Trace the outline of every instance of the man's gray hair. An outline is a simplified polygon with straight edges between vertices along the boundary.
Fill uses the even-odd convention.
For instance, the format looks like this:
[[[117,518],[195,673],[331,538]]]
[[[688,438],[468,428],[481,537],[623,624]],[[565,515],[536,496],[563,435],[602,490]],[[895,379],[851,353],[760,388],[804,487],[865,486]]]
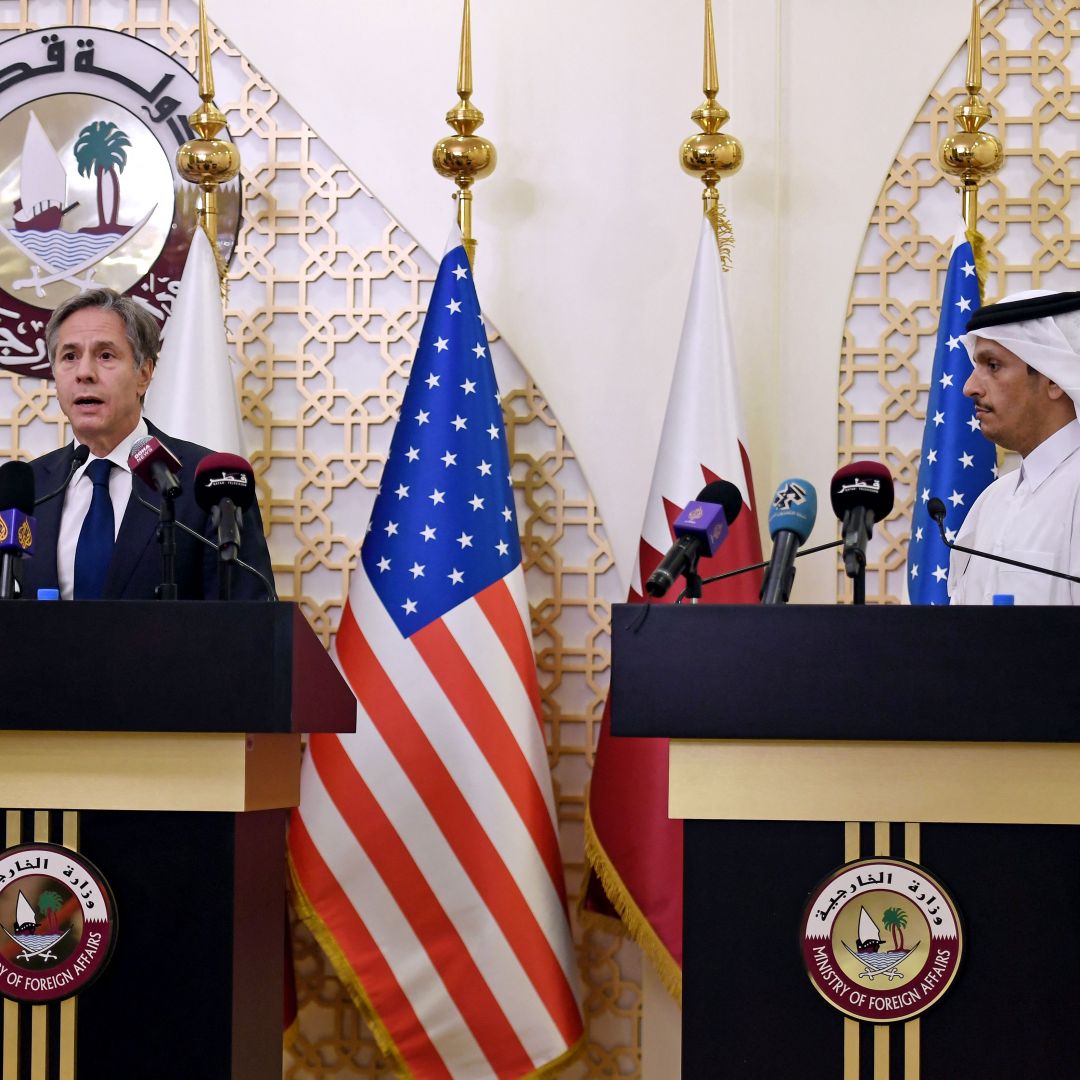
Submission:
[[[141,369],[148,360],[157,362],[162,338],[157,322],[147,310],[130,298],[108,288],[98,288],[83,292],[66,300],[53,311],[46,328],[47,353],[50,365],[54,366],[60,326],[70,316],[81,310],[93,308],[114,312],[120,316],[125,325],[126,336],[134,355],[135,369]]]

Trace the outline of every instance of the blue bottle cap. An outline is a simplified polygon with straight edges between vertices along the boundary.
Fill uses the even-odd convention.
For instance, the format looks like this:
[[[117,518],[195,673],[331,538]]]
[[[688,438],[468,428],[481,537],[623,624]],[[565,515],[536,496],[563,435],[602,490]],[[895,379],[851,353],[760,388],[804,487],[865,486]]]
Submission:
[[[1013,594],[994,594],[992,598],[992,604],[995,606],[1015,606],[1015,598]]]
[[[39,588],[37,591],[37,600],[60,600],[60,593],[58,589],[54,588]]]

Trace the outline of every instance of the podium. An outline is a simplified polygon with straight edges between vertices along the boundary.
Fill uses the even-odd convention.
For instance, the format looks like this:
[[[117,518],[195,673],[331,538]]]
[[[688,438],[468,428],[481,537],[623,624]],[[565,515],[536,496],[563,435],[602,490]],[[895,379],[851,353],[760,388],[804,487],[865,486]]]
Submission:
[[[353,730],[356,700],[297,608],[287,604],[118,602],[60,603],[18,601],[0,605],[4,683],[0,741],[0,807],[4,807],[5,848],[37,842],[65,845],[97,867],[115,895],[115,948],[96,980],[75,996],[41,1005],[4,999],[0,1038],[0,1066],[4,1080],[94,1080],[105,1077],[153,1077],[157,1080],[263,1080],[281,1075],[285,910],[285,831],[288,808],[298,802],[301,732]],[[9,964],[14,939],[0,934],[0,963]]]
[[[1080,941],[1070,917],[1080,904],[1080,697],[1076,682],[1080,613],[1071,608],[778,607],[618,605],[613,612],[612,733],[669,738],[670,815],[685,819],[683,1078],[938,1080],[1078,1075],[1075,1053],[1067,1038],[1080,996],[1073,979],[1080,963]],[[800,953],[802,924],[815,887],[842,863],[885,855],[919,864],[947,888],[959,911],[964,947],[954,982],[933,1006],[912,1020],[885,1025],[851,1019],[827,1003],[812,984]]]

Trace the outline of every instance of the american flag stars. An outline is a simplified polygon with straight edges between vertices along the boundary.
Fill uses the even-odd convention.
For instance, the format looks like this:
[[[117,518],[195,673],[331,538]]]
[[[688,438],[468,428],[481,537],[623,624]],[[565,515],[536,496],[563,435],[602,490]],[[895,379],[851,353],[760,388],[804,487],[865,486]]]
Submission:
[[[951,504],[947,534],[951,542],[975,499],[996,474],[996,455],[993,445],[982,436],[972,401],[963,396],[963,387],[972,370],[970,360],[961,340],[968,318],[980,305],[979,285],[969,243],[963,235],[957,235],[945,282],[930,390],[917,483],[918,498],[913,511],[912,531],[908,549],[908,595],[913,603],[947,604],[949,550],[942,542],[937,525],[929,518],[928,503],[933,495]]]
[[[521,561],[500,399],[479,307],[463,248],[449,252],[440,267],[391,446],[372,516],[373,525],[360,554],[369,579],[401,633],[407,637],[504,576]]]

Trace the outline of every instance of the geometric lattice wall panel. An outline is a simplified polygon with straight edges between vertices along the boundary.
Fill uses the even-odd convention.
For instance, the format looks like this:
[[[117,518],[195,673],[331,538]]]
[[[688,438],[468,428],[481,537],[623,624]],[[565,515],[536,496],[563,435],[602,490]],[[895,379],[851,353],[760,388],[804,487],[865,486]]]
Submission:
[[[937,147],[952,130],[952,111],[964,94],[966,44],[958,51],[918,115],[889,173],[870,221],[853,284],[840,361],[839,462],[876,456],[888,465],[896,482],[896,513],[877,529],[868,555],[867,600],[897,603],[903,595],[906,553],[941,296],[953,236],[960,224],[960,198],[935,165]],[[1025,4],[1002,2],[987,6],[983,16],[984,94],[995,119],[987,128],[1005,144],[1005,166],[995,179],[980,188],[980,230],[989,244],[985,302],[1024,288],[1076,289],[1080,250],[1073,245],[1074,224],[1080,217],[1080,186],[1073,183],[1080,157],[1080,55],[1072,47],[1080,38],[1076,3],[1069,0],[1030,0]],[[846,581],[840,576],[839,595],[846,596]]]
[[[235,357],[247,448],[254,467],[281,599],[297,601],[324,643],[331,644],[377,485],[434,278],[435,262],[232,45],[210,28],[217,98],[241,153],[244,211],[231,269],[227,325]],[[596,506],[558,420],[505,341],[489,326],[495,371],[502,391],[567,881],[573,904],[582,879],[584,798],[606,688],[610,607],[619,586]],[[601,934],[576,931],[588,1023],[588,1052],[564,1074],[575,1079],[640,1076],[640,971],[637,950]],[[372,1039],[311,940],[297,927],[301,1034],[293,1053],[285,1055],[285,1075],[293,1080],[387,1076]],[[57,24],[84,23],[136,34],[194,68],[196,7],[192,0],[23,0],[0,4],[0,34],[8,35]],[[0,371],[0,417],[11,433],[10,448],[24,458],[56,445],[67,437],[51,383]],[[442,121],[439,116],[417,118],[417,139],[432,141]]]

